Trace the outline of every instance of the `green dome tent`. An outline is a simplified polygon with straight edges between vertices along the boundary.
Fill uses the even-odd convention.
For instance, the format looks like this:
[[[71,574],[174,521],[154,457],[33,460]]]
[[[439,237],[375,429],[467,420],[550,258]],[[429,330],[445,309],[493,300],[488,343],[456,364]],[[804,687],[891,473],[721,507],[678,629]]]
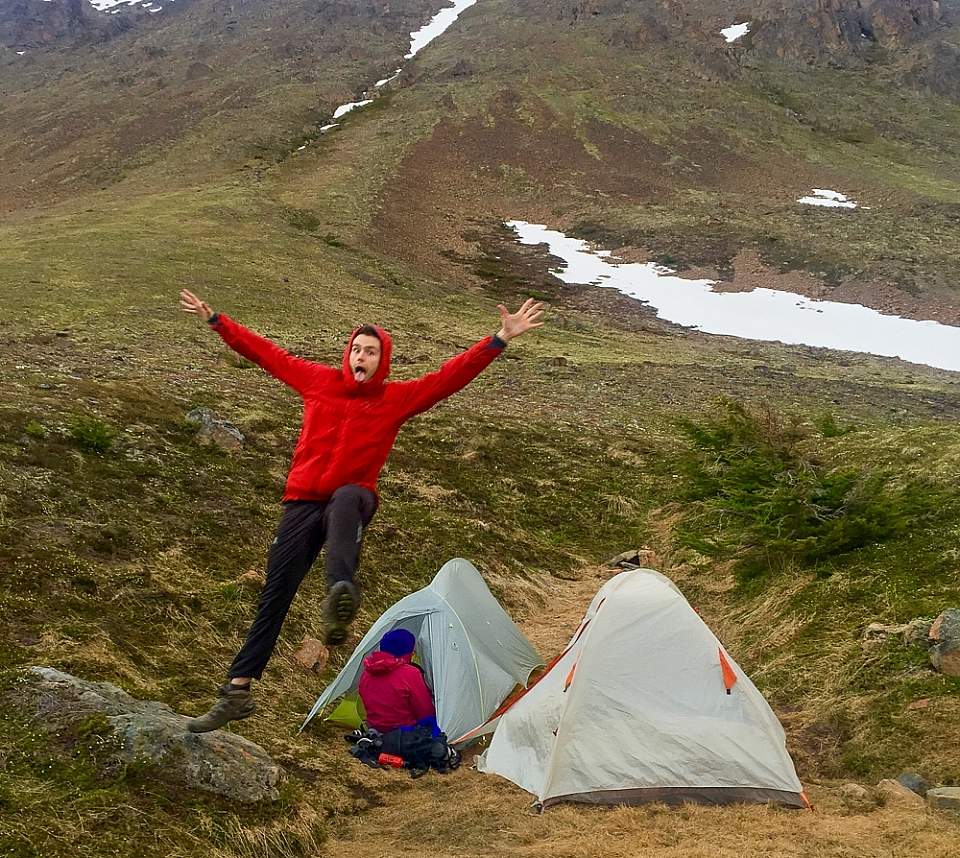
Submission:
[[[340,701],[327,719],[350,726],[358,726],[364,716],[356,691],[364,658],[377,648],[383,634],[397,628],[408,629],[417,639],[416,654],[434,698],[439,726],[449,736],[458,736],[471,727],[486,720],[518,685],[525,686],[532,671],[543,664],[542,659],[492,595],[476,568],[465,559],[453,559],[446,563],[428,586],[400,600],[381,615],[361,641],[340,673],[318,698],[300,729],[329,705]]]

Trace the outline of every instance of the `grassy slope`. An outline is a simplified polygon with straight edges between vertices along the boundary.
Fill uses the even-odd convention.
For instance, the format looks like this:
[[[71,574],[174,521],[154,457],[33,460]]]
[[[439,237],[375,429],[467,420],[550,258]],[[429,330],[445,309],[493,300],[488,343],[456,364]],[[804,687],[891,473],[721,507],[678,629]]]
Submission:
[[[554,325],[514,349],[470,390],[405,430],[383,479],[384,506],[370,533],[364,563],[367,621],[394,598],[420,585],[451,555],[471,557],[518,617],[534,616],[559,579],[624,547],[650,541],[664,548],[664,568],[679,577],[778,705],[799,708],[792,735],[799,744],[823,733],[829,753],[800,753],[806,776],[852,774],[873,778],[912,763],[941,778],[956,779],[954,685],[918,670],[920,655],[892,648],[865,656],[856,639],[870,619],[909,619],[956,598],[955,519],[891,545],[844,558],[828,579],[799,573],[762,594],[731,590],[724,569],[672,549],[663,513],[648,514],[675,495],[657,474],[657,463],[679,443],[673,421],[722,392],[812,414],[831,409],[858,426],[857,433],[820,444],[840,462],[891,459],[955,487],[957,444],[941,421],[955,419],[960,402],[954,377],[863,357],[839,365],[826,353],[677,334],[610,296],[598,301],[544,281],[544,262],[522,252],[492,281],[460,265],[457,279],[432,279],[407,262],[380,255],[373,224],[391,211],[390,182],[417,166],[415,141],[427,141],[439,120],[493,122],[516,152],[520,125],[536,136],[544,102],[556,113],[552,134],[578,139],[592,127],[580,117],[591,92],[590,113],[670,145],[672,123],[692,124],[697,99],[740,98],[743,90],[692,85],[686,109],[648,102],[653,86],[628,111],[607,91],[602,67],[589,81],[580,67],[562,76],[545,54],[526,82],[537,99],[502,107],[511,67],[531,56],[481,49],[471,62],[489,64],[462,81],[444,77],[462,40],[509,39],[491,29],[495,8],[478,10],[419,64],[418,80],[255,183],[246,172],[202,188],[149,193],[150,178],[137,179],[35,216],[19,215],[0,226],[0,324],[3,362],[0,479],[0,560],[13,574],[0,589],[0,606],[8,620],[0,642],[5,667],[47,662],[197,712],[242,635],[257,594],[235,582],[241,571],[261,565],[297,421],[296,401],[257,370],[229,365],[211,335],[172,310],[177,286],[190,283],[215,304],[302,354],[335,362],[343,336],[360,317],[385,322],[397,333],[400,376],[417,374],[491,328],[494,300],[534,288],[554,296]],[[69,766],[15,719],[3,722],[5,785],[0,802],[12,854],[101,855],[135,846],[142,854],[311,854],[329,812],[356,813],[377,802],[326,731],[297,738],[291,731],[322,683],[299,672],[287,657],[301,636],[319,630],[320,575],[307,580],[287,625],[260,718],[239,728],[305,779],[295,778],[282,805],[251,819],[196,796],[183,802],[146,776],[96,778],[86,743],[74,746]],[[452,235],[465,231],[471,200],[488,217],[507,202],[572,222],[605,219],[694,241],[709,205],[677,187],[674,199],[693,200],[691,218],[677,204],[660,216],[651,204],[612,208],[580,182],[564,189],[516,180],[531,161],[511,160],[477,194],[468,164],[443,173],[449,190],[433,204],[453,216]],[[182,416],[194,404],[212,405],[248,433],[248,446],[234,457],[197,447]],[[102,455],[83,449],[70,433],[78,418],[92,416],[117,430],[115,444]],[[852,253],[841,234],[818,227],[810,233],[838,252]],[[935,699],[929,715],[906,714],[902,706],[919,695]],[[603,62],[603,50],[580,34],[587,69]],[[948,188],[923,164],[915,167],[924,187]],[[675,186],[681,173],[649,169],[650,181]],[[785,209],[768,220],[789,236],[794,216]],[[519,28],[509,37],[530,46],[532,31]],[[810,153],[820,138],[800,129]],[[753,91],[746,103],[770,111]],[[570,54],[561,32],[556,52]],[[760,207],[742,216],[759,223]]]

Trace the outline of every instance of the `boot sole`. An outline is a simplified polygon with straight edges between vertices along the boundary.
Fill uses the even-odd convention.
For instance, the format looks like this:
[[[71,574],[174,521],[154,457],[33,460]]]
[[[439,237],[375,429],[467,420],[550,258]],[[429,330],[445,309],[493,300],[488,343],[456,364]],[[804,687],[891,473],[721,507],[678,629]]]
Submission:
[[[332,646],[337,646],[344,643],[348,635],[348,627],[356,615],[358,608],[358,603],[350,589],[349,585],[341,586],[335,583],[331,589],[329,607],[327,619],[328,627],[325,637],[325,644]]]

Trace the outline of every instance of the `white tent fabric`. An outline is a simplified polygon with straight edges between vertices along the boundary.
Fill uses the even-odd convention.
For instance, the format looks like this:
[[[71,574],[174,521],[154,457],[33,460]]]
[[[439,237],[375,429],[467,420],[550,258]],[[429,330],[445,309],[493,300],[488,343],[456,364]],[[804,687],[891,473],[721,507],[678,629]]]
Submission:
[[[319,697],[301,727],[327,706],[357,688],[364,658],[377,648],[382,635],[395,628],[405,628],[417,637],[416,651],[435,700],[439,727],[449,736],[456,736],[489,717],[517,685],[525,686],[532,671],[544,662],[492,595],[476,568],[465,559],[453,559],[446,563],[428,586],[402,599],[390,608],[376,621],[357,647],[341,672]]]
[[[477,762],[479,771],[501,775],[535,795],[543,808],[561,801],[613,804],[692,801],[713,804],[747,801],[775,802],[802,808],[807,803],[785,744],[785,733],[769,705],[670,580],[653,570],[641,569],[622,572],[606,583],[596,595],[566,651],[538,683],[495,720],[466,734],[469,739],[496,728],[490,746]]]

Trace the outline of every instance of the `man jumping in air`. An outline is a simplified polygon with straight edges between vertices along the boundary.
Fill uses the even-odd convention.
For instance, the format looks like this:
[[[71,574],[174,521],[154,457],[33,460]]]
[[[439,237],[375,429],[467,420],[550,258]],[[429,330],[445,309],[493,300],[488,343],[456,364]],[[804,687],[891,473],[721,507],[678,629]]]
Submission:
[[[266,579],[252,625],[211,710],[188,724],[192,732],[207,732],[254,713],[250,680],[260,678],[275,646],[282,625],[297,590],[322,549],[326,545],[327,592],[323,611],[327,645],[342,645],[360,604],[360,593],[354,580],[364,531],[377,509],[376,482],[402,424],[464,387],[500,355],[510,340],[542,325],[543,306],[529,298],[515,314],[499,304],[501,329],[445,363],[440,369],[412,381],[388,382],[392,340],[384,329],[366,324],[353,332],[347,344],[340,369],[298,358],[214,310],[190,291],[180,291],[181,309],[206,321],[230,347],[296,391],[304,402],[303,421],[283,496],[283,510],[275,538],[269,550]]]

